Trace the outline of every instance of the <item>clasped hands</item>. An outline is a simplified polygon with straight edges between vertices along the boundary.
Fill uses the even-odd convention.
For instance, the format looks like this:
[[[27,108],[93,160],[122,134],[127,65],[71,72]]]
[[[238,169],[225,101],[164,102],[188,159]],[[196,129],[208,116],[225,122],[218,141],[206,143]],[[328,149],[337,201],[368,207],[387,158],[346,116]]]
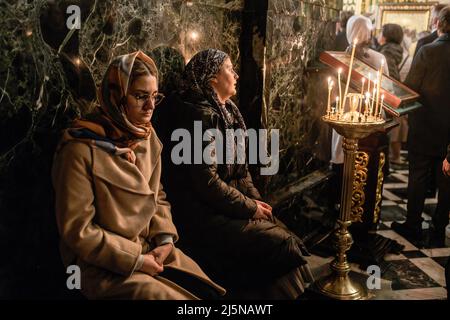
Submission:
[[[148,253],[144,255],[144,261],[142,267],[138,270],[152,276],[155,276],[164,271],[163,263],[172,251],[174,247],[172,243],[168,243],[157,247]]]
[[[255,213],[252,218],[255,219],[262,219],[266,220],[273,221],[272,211],[272,207],[268,204],[264,202],[257,200],[255,200],[255,201],[257,205],[257,209]]]

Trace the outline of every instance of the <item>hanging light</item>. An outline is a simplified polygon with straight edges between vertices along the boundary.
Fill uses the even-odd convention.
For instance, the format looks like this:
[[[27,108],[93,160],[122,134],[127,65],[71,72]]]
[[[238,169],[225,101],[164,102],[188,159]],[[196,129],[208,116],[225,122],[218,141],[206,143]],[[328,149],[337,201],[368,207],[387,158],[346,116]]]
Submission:
[[[193,30],[189,31],[188,34],[189,38],[193,41],[197,41],[199,37],[199,33],[197,31]]]

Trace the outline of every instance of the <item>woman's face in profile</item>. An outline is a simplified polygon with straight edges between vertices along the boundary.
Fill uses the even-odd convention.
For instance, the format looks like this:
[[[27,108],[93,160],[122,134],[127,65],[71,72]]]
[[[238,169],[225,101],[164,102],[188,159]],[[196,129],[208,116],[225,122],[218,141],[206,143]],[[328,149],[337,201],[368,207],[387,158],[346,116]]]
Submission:
[[[158,86],[156,77],[149,75],[143,75],[136,78],[128,89],[126,111],[128,120],[135,125],[142,125],[150,122],[158,96]]]
[[[220,97],[224,99],[228,99],[236,94],[236,86],[238,78],[239,78],[237,74],[234,70],[233,65],[230,58],[226,58],[219,71],[215,78],[211,80],[211,84],[214,89],[218,95]]]

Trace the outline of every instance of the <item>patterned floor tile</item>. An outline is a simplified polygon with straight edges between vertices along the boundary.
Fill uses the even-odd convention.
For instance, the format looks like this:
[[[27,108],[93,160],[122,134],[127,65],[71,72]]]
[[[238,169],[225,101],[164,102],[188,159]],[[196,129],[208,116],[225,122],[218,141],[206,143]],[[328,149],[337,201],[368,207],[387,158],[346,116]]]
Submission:
[[[382,235],[386,237],[397,241],[401,244],[405,246],[404,252],[405,251],[419,250],[418,249],[418,248],[412,244],[412,243],[405,239],[401,236],[396,233],[395,231],[391,230],[387,230],[383,231],[377,231],[377,233]]]
[[[421,251],[419,250],[414,250],[412,251],[405,251],[403,254],[405,257],[410,259],[415,258],[420,258],[429,257]]]
[[[387,189],[384,189],[383,192],[383,197],[389,200],[396,201],[402,200],[402,198],[396,195]]]
[[[406,210],[405,210],[398,206],[383,206],[381,212],[381,220],[384,221],[398,221],[405,220],[406,218]]]
[[[445,268],[446,265],[448,260],[450,259],[450,257],[432,257],[434,258],[430,258],[432,259],[444,268]]]
[[[449,257],[450,255],[450,248],[430,248],[428,249],[422,249],[421,251],[429,257]]]
[[[417,258],[409,260],[415,265],[422,271],[424,272],[441,286],[445,286],[446,285],[445,280],[445,271],[444,267],[443,267],[431,258]]]
[[[433,288],[423,288],[404,290],[398,290],[394,291],[384,290],[374,291],[376,296],[372,300],[442,300],[446,299],[447,293],[446,289],[442,287],[435,287]]]
[[[434,280],[411,261],[409,260],[394,260],[390,261],[391,267],[386,273],[382,275],[382,278],[388,280],[392,281],[392,290],[398,290],[411,289],[424,288],[437,287],[442,286]],[[430,258],[425,258],[430,260]]]
[[[392,173],[392,176],[398,180],[399,180],[405,183],[408,183],[408,175],[401,174],[397,172],[398,173]]]

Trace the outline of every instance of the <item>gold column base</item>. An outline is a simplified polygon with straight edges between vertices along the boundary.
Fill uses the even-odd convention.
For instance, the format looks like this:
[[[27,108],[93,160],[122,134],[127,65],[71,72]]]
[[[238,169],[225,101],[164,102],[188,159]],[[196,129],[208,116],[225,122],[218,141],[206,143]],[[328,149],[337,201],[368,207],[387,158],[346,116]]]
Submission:
[[[324,295],[333,299],[342,300],[363,300],[367,298],[367,292],[363,286],[351,279],[348,275],[344,276],[338,276],[333,273],[328,276],[324,278],[317,281],[316,285],[318,290]]]

